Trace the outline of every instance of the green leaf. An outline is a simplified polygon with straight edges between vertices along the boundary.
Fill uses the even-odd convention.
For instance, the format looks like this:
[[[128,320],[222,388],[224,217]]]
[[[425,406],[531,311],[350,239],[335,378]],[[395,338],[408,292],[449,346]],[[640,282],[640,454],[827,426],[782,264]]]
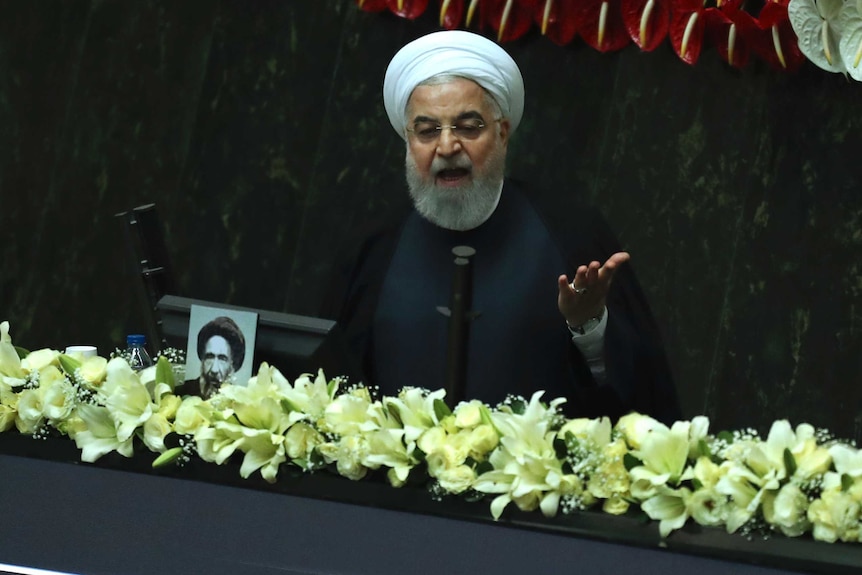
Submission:
[[[153,461],[152,466],[155,469],[163,467],[176,461],[183,451],[182,447],[175,447],[165,451]]]
[[[442,421],[446,417],[452,414],[452,412],[448,405],[441,399],[435,399],[433,403],[434,412],[436,417],[438,421]]]
[[[631,471],[633,468],[638,467],[642,465],[642,461],[630,453],[626,453],[624,456],[624,465],[627,471]]]
[[[794,475],[797,469],[797,465],[794,457],[789,448],[785,448],[783,453],[783,457],[788,477]]]
[[[517,398],[512,400],[511,405],[512,412],[517,415],[523,415],[526,410],[527,405],[526,401],[522,398]]]
[[[166,383],[173,389],[175,385],[175,379],[172,365],[166,357],[160,356],[156,365],[156,383]]]
[[[391,403],[386,403],[387,410],[391,417],[396,420],[399,426],[403,426],[403,423],[400,414],[399,408],[395,404]]]
[[[703,456],[710,457],[711,453],[708,445],[705,439],[699,439],[697,446],[697,456]]]
[[[280,405],[285,412],[288,413],[296,411],[300,411],[293,402],[286,398],[282,398],[280,401]]]
[[[849,475],[845,473],[841,475],[841,479],[842,491],[845,492],[849,490],[853,486],[855,482],[853,478]]]
[[[29,355],[30,351],[22,347],[16,346],[14,346],[14,348],[19,358],[19,359],[23,359],[27,357]]]
[[[703,488],[703,484],[700,480],[696,478],[692,478],[691,481],[692,486],[695,491],[699,490]]]
[[[721,440],[729,444],[731,444],[735,441],[732,433],[726,430],[725,430],[718,433],[716,437]]]
[[[482,462],[477,465],[475,471],[477,476],[487,472],[493,471],[494,467],[488,460]]]
[[[76,370],[81,367],[81,362],[75,358],[65,354],[59,354],[59,362],[64,372],[72,376]]]
[[[553,442],[553,444],[557,459],[561,460],[565,460],[568,454],[567,440],[565,440],[559,437],[556,437]],[[568,439],[569,434],[567,434],[567,439]]]

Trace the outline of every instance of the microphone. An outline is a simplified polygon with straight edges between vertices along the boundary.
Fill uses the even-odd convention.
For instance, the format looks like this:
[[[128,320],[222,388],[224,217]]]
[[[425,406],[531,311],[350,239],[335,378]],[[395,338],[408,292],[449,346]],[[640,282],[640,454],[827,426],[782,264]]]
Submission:
[[[469,332],[469,322],[480,314],[471,311],[472,299],[472,258],[476,252],[474,248],[467,246],[455,246],[452,251],[454,257],[454,270],[449,307],[437,307],[438,311],[449,318],[447,345],[446,386],[446,403],[452,409],[465,398]]]

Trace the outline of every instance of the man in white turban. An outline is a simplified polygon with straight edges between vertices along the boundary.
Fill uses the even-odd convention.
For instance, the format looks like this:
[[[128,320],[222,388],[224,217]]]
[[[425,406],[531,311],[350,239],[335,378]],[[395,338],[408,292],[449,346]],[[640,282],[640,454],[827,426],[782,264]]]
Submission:
[[[467,346],[466,386],[459,397],[497,403],[511,394],[529,397],[538,389],[546,390],[545,399],[567,396],[570,415],[621,415],[633,408],[669,421],[679,417],[678,403],[655,326],[634,276],[625,264],[629,258],[596,212],[585,208],[555,227],[534,208],[520,185],[504,177],[509,138],[520,124],[524,109],[524,82],[517,64],[500,46],[478,34],[462,31],[443,31],[426,35],[404,46],[389,63],[383,86],[384,105],[391,125],[406,144],[406,180],[415,211],[393,229],[370,239],[345,283],[349,288],[339,317],[362,361],[365,375],[388,396],[408,385],[436,389],[446,386],[448,319],[437,310],[449,303],[453,271],[452,247],[465,245],[475,248],[471,321]],[[573,280],[561,272],[571,270]]]

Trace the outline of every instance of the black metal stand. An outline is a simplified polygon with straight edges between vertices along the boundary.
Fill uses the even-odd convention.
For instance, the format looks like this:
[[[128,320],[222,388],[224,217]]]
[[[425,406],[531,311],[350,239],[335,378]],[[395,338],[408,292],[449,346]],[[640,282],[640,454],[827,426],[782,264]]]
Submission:
[[[438,307],[438,311],[449,318],[447,349],[446,384],[446,402],[452,409],[465,398],[469,332],[469,322],[479,315],[471,311],[472,299],[472,258],[476,252],[471,246],[456,246],[452,251],[455,256],[455,264],[449,308]]]
[[[147,330],[148,340],[163,350],[167,345],[157,310],[157,303],[165,294],[177,294],[169,262],[170,262],[155,204],[147,204],[125,212],[117,213],[116,217],[123,219],[127,251],[133,262],[136,274],[140,274],[141,282],[137,291],[142,304]]]

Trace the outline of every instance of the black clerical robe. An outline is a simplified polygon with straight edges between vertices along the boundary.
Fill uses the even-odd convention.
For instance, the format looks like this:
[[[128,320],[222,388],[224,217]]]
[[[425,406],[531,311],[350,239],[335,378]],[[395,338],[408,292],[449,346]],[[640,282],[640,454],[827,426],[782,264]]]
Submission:
[[[373,235],[364,243],[348,272],[336,283],[346,289],[338,317],[349,345],[360,361],[366,382],[379,386],[383,395],[395,395],[404,385],[437,389],[445,387],[448,318],[437,310],[448,306],[454,269],[452,248],[461,244],[474,248],[472,310],[477,317],[470,323],[465,397],[496,404],[510,394],[529,398],[536,390],[545,390],[544,400],[567,397],[563,410],[570,416],[619,416],[633,409],[669,422],[682,417],[659,334],[630,265],[624,265],[616,274],[606,302],[609,313],[604,345],[605,381],[595,381],[580,351],[575,347],[557,306],[557,277],[593,260],[603,262],[621,247],[597,210],[582,208],[561,217],[559,224],[537,212],[520,185],[507,178],[498,207],[486,223],[473,230],[458,232],[439,228],[412,212],[400,224]]]

